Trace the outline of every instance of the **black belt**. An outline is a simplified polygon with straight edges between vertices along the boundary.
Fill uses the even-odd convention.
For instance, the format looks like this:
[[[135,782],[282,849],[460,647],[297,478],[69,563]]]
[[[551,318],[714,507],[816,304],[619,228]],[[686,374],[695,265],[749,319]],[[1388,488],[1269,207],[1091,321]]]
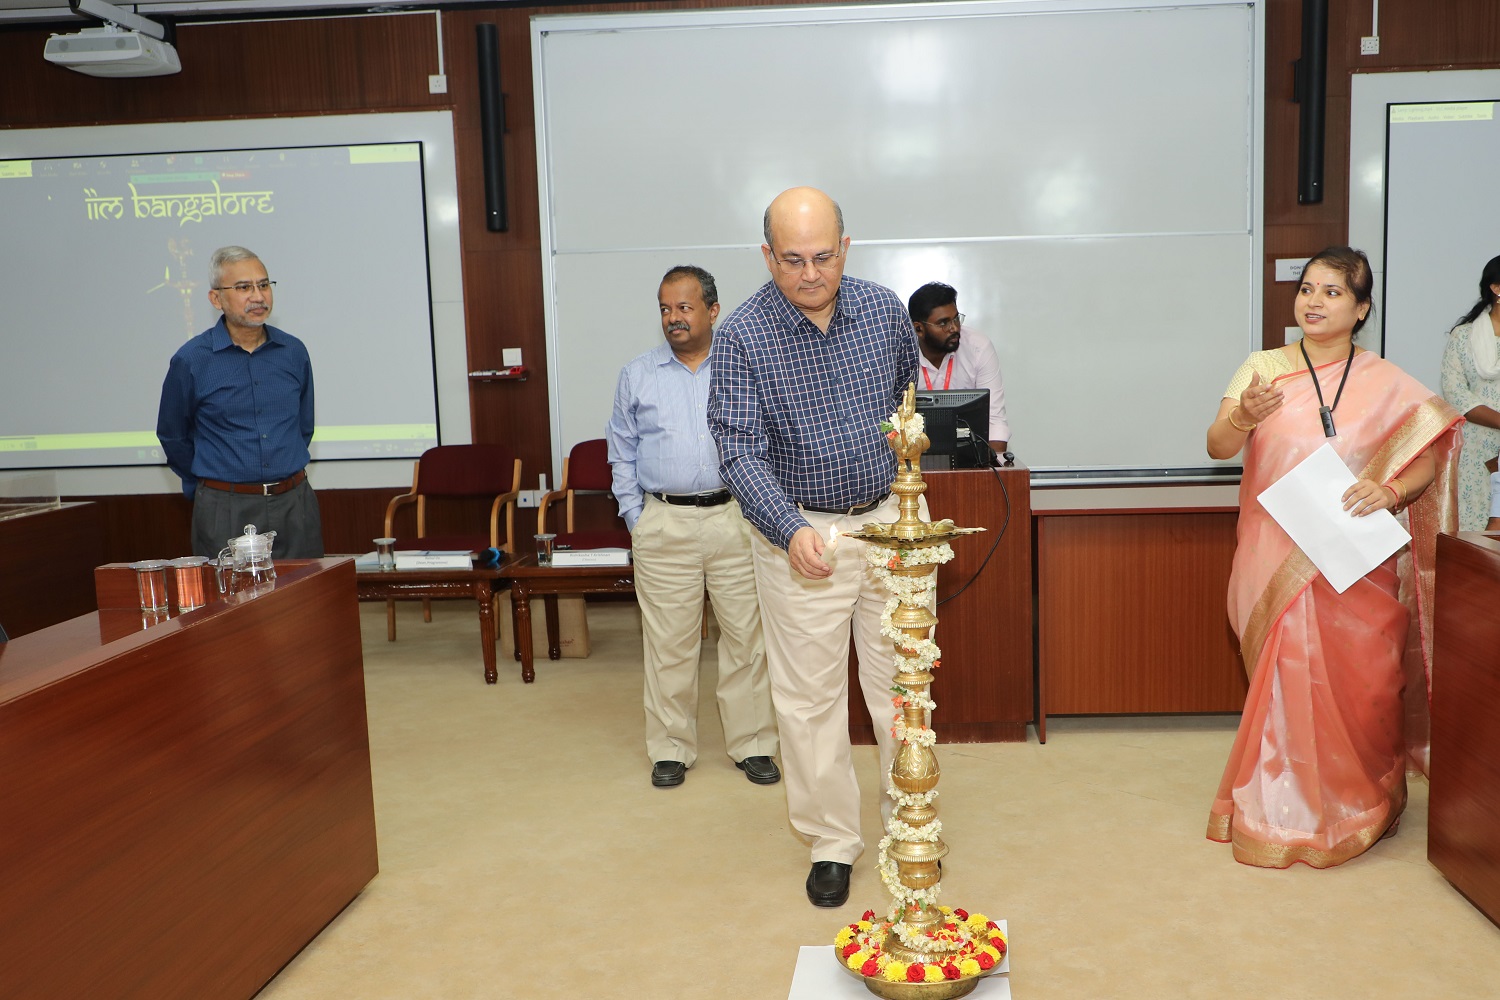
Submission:
[[[200,485],[230,493],[269,496],[282,494],[296,487],[306,479],[305,468],[280,482],[268,483],[231,483],[208,479],[199,480]]]
[[[663,502],[678,506],[707,507],[716,507],[727,503],[733,498],[731,493],[727,488],[712,493],[676,495],[652,492],[650,495]]]
[[[829,508],[801,502],[798,506],[805,510],[822,513],[846,516],[855,516],[867,513],[879,507],[888,499],[890,494],[886,493],[877,498],[867,502],[853,505],[847,508]]]

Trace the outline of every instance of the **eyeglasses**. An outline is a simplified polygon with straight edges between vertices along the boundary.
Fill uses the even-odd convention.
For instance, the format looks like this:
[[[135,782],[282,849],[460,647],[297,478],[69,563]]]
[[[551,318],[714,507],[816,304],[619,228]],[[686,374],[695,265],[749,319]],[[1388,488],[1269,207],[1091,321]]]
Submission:
[[[781,272],[788,275],[802,272],[810,262],[818,271],[830,271],[836,268],[839,260],[842,255],[842,240],[839,250],[835,251],[822,253],[806,259],[794,256],[784,258],[773,256]]]
[[[965,314],[959,313],[952,317],[947,317],[940,320],[928,322],[924,322],[924,325],[934,327],[942,331],[957,330],[961,329],[965,318]]]
[[[213,290],[226,291],[232,291],[241,295],[249,294],[252,290],[264,293],[270,292],[277,282],[269,279],[264,279],[257,282],[242,281],[229,286],[213,286]]]

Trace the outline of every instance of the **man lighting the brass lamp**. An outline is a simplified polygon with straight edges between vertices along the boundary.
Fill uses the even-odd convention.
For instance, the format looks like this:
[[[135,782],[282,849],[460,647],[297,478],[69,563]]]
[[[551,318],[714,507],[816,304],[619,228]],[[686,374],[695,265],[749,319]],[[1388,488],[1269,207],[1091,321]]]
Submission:
[[[880,751],[882,789],[894,754],[891,720],[892,645],[879,631],[887,594],[864,563],[863,542],[830,540],[835,531],[856,531],[867,521],[896,521],[899,500],[890,493],[897,461],[878,425],[895,411],[919,367],[907,309],[892,290],[842,274],[850,245],[838,205],[820,190],[796,187],[779,195],[765,211],[762,252],[771,279],[729,316],[713,342],[709,419],[719,446],[723,475],[757,533],[752,544],[792,825],[812,846],[806,893],[815,906],[840,906],[848,899],[851,865],[861,855],[860,800],[848,732],[848,650],[852,632],[859,659],[860,684]]]
[[[654,787],[680,786],[698,754],[697,726],[700,631],[706,587],[719,628],[717,697],[728,755],[753,784],[775,784],[781,775],[773,758],[778,746],[750,548],[751,532],[718,472],[719,456],[708,429],[706,410],[710,383],[712,328],[720,310],[714,277],[702,268],[682,265],[667,272],[659,286],[658,303],[665,342],[631,361],[621,372],[607,433],[614,495],[631,534],[637,599],[641,609],[645,672],[646,742]]]

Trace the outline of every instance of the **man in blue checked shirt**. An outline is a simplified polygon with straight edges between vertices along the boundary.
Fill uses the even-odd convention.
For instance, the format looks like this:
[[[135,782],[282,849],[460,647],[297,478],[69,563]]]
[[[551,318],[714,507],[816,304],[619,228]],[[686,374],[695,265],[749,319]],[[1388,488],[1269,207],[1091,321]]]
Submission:
[[[765,212],[762,252],[772,280],[731,313],[713,342],[709,419],[720,453],[722,474],[756,532],[752,547],[792,825],[811,845],[812,866],[805,887],[814,906],[840,906],[848,899],[851,864],[862,854],[859,793],[848,735],[848,649],[852,632],[859,658],[861,687],[880,750],[883,789],[892,759],[891,644],[879,634],[886,594],[864,563],[863,544],[847,538],[833,544],[832,533],[858,530],[866,521],[896,521],[899,500],[890,494],[897,463],[878,424],[896,410],[920,363],[906,308],[894,292],[871,282],[842,276],[850,244],[838,205],[822,191],[797,187],[778,195]]]
[[[750,530],[718,472],[719,456],[707,426],[712,326],[720,311],[714,278],[703,268],[682,265],[669,270],[659,286],[658,301],[665,342],[631,361],[621,372],[607,433],[614,494],[631,533],[637,598],[641,609],[644,642],[646,743],[654,787],[679,786],[696,760],[700,630],[706,586],[719,627],[717,698],[728,755],[753,784],[775,784],[781,777],[773,758],[779,748],[750,551]]]
[[[170,469],[182,479],[184,494],[194,501],[191,535],[192,552],[212,557],[252,522],[260,532],[275,530],[274,558],[316,558],[324,555],[319,508],[306,473],[314,427],[314,392],[309,352],[300,340],[270,325],[274,285],[258,256],[243,247],[231,246],[217,249],[211,259],[209,301],[223,314],[215,326],[188,341],[171,359],[161,394],[157,430]]]

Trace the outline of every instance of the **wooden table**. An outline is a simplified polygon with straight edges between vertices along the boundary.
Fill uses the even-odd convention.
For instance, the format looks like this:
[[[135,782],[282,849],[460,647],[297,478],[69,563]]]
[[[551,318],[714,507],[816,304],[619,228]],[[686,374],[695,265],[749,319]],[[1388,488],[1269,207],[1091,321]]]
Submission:
[[[558,660],[561,656],[556,595],[579,595],[593,593],[634,593],[634,566],[576,567],[542,567],[537,565],[535,554],[528,554],[503,568],[512,588],[514,635],[518,637],[516,657],[521,662],[523,683],[534,682],[530,598],[534,595],[544,599],[550,660]]]
[[[494,615],[494,602],[498,583],[507,577],[509,570],[507,563],[497,567],[479,567],[468,569],[358,570],[355,575],[359,601],[431,599],[448,600],[473,598],[478,606],[485,683],[497,683],[496,652],[496,621]],[[394,620],[388,623],[388,641],[395,641]]]
[[[0,644],[0,971],[0,996],[12,1000],[85,997],[103,1000],[249,1000],[361,891],[378,870],[359,617],[352,595],[352,563],[321,560],[279,567],[274,588],[249,600],[213,602],[148,627],[136,605],[134,572],[122,564],[98,570],[100,610]]]
[[[1248,680],[1224,605],[1236,543],[1237,507],[1134,508],[1082,508],[1039,511],[1035,517],[1038,655],[1038,736],[1045,743],[1047,716],[1152,713],[1238,713],[1243,707]]]

